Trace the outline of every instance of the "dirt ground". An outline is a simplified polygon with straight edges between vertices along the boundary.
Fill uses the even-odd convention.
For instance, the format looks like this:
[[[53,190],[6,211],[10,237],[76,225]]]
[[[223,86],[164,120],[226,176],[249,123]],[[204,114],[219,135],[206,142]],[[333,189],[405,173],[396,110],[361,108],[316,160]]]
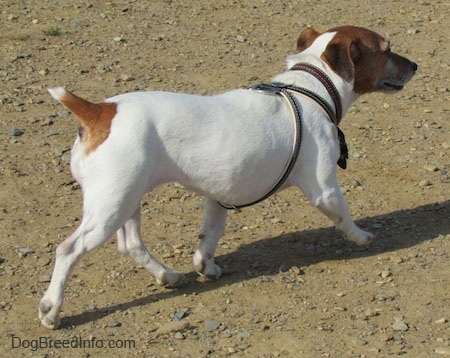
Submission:
[[[26,1],[3,0],[1,5],[0,88],[1,109],[0,126],[0,356],[29,357],[385,357],[389,356],[428,357],[450,356],[450,172],[449,12],[448,1],[383,0],[374,2],[351,0],[329,1],[245,1],[109,0]],[[76,228],[81,218],[81,194],[69,171],[69,151],[76,134],[76,124],[71,114],[49,96],[45,88],[60,85],[94,101],[130,90],[164,90],[210,94],[267,81],[285,68],[284,57],[292,51],[299,32],[309,24],[322,31],[343,23],[367,27],[391,39],[393,50],[419,63],[419,72],[403,92],[390,96],[380,94],[364,96],[352,107],[341,125],[351,150],[347,171],[339,170],[339,181],[357,224],[379,236],[369,247],[359,248],[344,240],[329,220],[309,205],[302,193],[292,188],[240,213],[230,212],[227,230],[218,247],[217,260],[226,274],[216,282],[200,279],[190,266],[203,211],[203,199],[175,184],[166,185],[146,195],[143,202],[143,232],[148,249],[166,264],[187,273],[186,285],[173,290],[157,286],[152,276],[116,250],[115,238],[83,258],[67,285],[61,329],[54,331],[43,328],[37,318],[37,304],[48,286],[57,245]]]

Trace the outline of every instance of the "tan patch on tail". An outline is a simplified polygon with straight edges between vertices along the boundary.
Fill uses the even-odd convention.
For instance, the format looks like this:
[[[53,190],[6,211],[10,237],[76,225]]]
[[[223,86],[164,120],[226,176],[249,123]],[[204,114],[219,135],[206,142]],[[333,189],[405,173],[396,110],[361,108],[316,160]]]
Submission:
[[[117,103],[92,103],[67,91],[66,91],[60,100],[68,108],[69,108],[76,117],[82,128],[82,132],[81,141],[86,145],[86,155],[88,155],[99,147],[108,137],[110,133],[111,122],[117,113]]]

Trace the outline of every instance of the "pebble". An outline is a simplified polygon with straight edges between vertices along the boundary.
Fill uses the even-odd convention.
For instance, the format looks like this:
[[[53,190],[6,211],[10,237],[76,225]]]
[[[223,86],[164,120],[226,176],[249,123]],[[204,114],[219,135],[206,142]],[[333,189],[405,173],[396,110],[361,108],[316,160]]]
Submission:
[[[13,128],[10,132],[10,136],[15,137],[19,137],[23,135],[23,131],[17,128]]]
[[[174,336],[174,338],[180,340],[184,340],[185,338],[184,334],[178,331],[177,331]]]
[[[37,263],[37,265],[41,267],[49,265],[51,263],[51,259],[47,257],[43,257],[39,258],[39,259]]]
[[[207,332],[212,332],[216,330],[220,325],[220,323],[214,320],[210,319],[209,319],[205,321],[205,328]]]
[[[426,171],[431,172],[439,171],[438,170],[439,168],[433,165],[424,165],[423,167]]]
[[[352,186],[355,188],[360,187],[361,185],[361,184],[357,179],[353,178],[350,181]]]
[[[421,181],[420,181],[418,185],[420,186],[418,187],[425,187],[430,186],[433,184],[428,180],[423,180]]]
[[[353,340],[353,343],[358,346],[364,346],[368,344],[368,341],[364,339],[358,338],[357,338]]]
[[[414,35],[420,32],[419,30],[415,28],[410,28],[412,29],[408,29],[407,32],[408,35]]]
[[[397,317],[395,317],[394,320],[393,326],[392,326],[395,331],[408,331],[409,327],[407,323],[404,322],[401,318]]]
[[[19,256],[21,257],[25,257],[35,252],[30,248],[26,247],[24,248],[20,248],[19,251]]]
[[[131,76],[132,75],[122,74],[120,77],[120,81],[124,82],[128,82],[136,80],[135,79],[135,77]]]
[[[108,327],[120,327],[122,324],[119,322],[115,320],[111,320],[108,324]]]
[[[173,332],[180,331],[182,331],[190,327],[189,322],[185,321],[171,321],[158,328],[155,333],[157,337],[163,335]]]
[[[439,347],[435,349],[435,353],[441,355],[450,355],[450,347]]]
[[[364,316],[367,317],[374,317],[379,315],[380,314],[380,310],[374,309],[376,310],[370,309],[368,309],[364,311]]]
[[[433,323],[439,324],[443,324],[447,322],[448,320],[445,318],[441,318],[437,320]]]
[[[185,310],[181,310],[177,312],[174,315],[174,319],[175,321],[179,321],[183,318],[185,317],[187,312]]]
[[[39,283],[43,283],[50,282],[51,278],[51,275],[41,275],[40,277],[39,275],[38,281]]]

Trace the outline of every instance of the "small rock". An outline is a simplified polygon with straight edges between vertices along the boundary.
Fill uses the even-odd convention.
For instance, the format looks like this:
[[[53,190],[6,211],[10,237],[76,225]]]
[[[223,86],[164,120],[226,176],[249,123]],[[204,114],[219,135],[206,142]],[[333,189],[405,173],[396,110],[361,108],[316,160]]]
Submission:
[[[358,346],[364,346],[368,344],[368,341],[364,339],[358,338],[357,338],[353,340],[353,343]]]
[[[439,347],[435,349],[435,353],[437,354],[444,355],[450,355],[450,347]]]
[[[125,74],[122,74],[120,77],[120,81],[124,82],[128,82],[133,81],[136,79],[133,76]]]
[[[365,318],[366,317],[374,317],[379,315],[380,313],[380,311],[378,310],[368,309],[364,311]]]
[[[216,330],[220,325],[220,323],[214,320],[210,319],[205,321],[205,328],[207,332],[212,332]]]
[[[180,340],[184,340],[185,338],[184,334],[180,332],[176,332],[174,336],[174,338]]]
[[[246,40],[246,38],[242,37],[244,36],[238,35],[236,37],[236,41],[242,43],[244,43]]]
[[[418,185],[420,186],[418,187],[423,187],[430,186],[433,184],[429,181],[427,180],[424,180],[420,181]]]
[[[346,307],[340,306],[336,306],[335,305],[334,310],[343,312],[347,311]]]
[[[391,276],[391,274],[390,270],[386,269],[386,270],[381,271],[380,275],[382,278],[386,278],[390,276]]]
[[[293,266],[289,269],[289,273],[290,272],[296,275],[301,275],[305,273],[297,266]]]
[[[445,318],[441,318],[437,320],[433,323],[439,324],[443,324],[447,322],[448,320]]]
[[[111,320],[108,324],[108,327],[120,327],[122,324],[119,322],[115,320]]]
[[[45,266],[49,265],[51,261],[51,259],[47,257],[43,257],[39,258],[39,259],[37,263],[37,265],[42,267]]]
[[[442,142],[442,147],[445,149],[449,149],[450,147],[450,143],[444,142],[443,144]]]
[[[243,341],[251,336],[251,333],[245,330],[242,331],[237,334],[237,337],[239,341]]]
[[[353,178],[351,180],[351,185],[355,188],[360,187],[361,185],[361,184],[357,179]]]
[[[49,275],[41,275],[40,277],[39,275],[38,281],[39,283],[43,283],[50,282],[51,278],[51,276]]]
[[[401,318],[395,317],[393,326],[392,326],[395,331],[408,331],[409,327]]]
[[[175,321],[179,321],[184,317],[185,317],[187,312],[185,310],[181,310],[177,312],[174,315],[174,319]]]
[[[23,135],[23,131],[21,131],[21,130],[17,128],[13,128],[10,132],[10,135],[13,137],[19,137]]]
[[[19,251],[19,256],[21,257],[25,257],[35,252],[31,249],[27,247],[25,248],[20,248]]]
[[[161,335],[163,335],[167,334],[171,332],[182,331],[186,329],[190,326],[188,322],[186,321],[173,321],[165,324],[157,329],[155,333],[157,337]]]
[[[424,165],[423,167],[426,171],[431,172],[439,171],[438,170],[439,168],[433,165]]]

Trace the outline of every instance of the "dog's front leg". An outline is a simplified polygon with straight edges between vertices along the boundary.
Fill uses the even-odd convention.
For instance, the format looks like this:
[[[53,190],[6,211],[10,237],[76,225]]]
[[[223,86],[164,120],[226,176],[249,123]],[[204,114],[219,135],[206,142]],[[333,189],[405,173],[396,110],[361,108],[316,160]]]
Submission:
[[[312,200],[317,208],[334,222],[336,228],[343,232],[347,239],[359,245],[365,245],[370,243],[376,237],[371,233],[367,232],[359,228],[353,221],[350,215],[349,211],[339,187],[337,185],[333,188],[328,188],[322,193],[323,194]]]
[[[194,269],[200,274],[208,277],[217,279],[221,276],[222,272],[221,268],[215,264],[214,256],[218,241],[224,232],[227,216],[227,209],[223,208],[217,201],[207,198],[205,202],[205,215],[203,221],[202,228],[199,237],[200,243],[194,255],[193,260]]]
[[[337,183],[336,174],[336,162],[329,158],[334,158],[336,155],[331,155],[327,150],[323,153],[320,153],[315,166],[308,168],[303,168],[301,175],[300,174],[298,185],[308,198],[311,203],[334,222],[336,228],[343,232],[347,239],[359,245],[365,245],[371,242],[376,237],[371,233],[367,232],[359,228],[353,221],[341,191]]]

